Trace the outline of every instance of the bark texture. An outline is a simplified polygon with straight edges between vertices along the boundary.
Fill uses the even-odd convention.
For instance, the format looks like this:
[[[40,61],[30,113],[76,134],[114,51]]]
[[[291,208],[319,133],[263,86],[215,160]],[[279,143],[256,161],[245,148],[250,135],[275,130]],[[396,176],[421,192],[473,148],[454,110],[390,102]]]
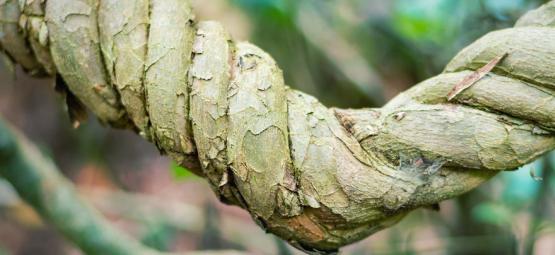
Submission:
[[[394,224],[411,210],[432,205],[471,190],[503,170],[516,168],[555,148],[555,21],[555,1],[525,15],[514,28],[489,33],[459,53],[446,68],[444,73],[425,81],[400,95],[382,108],[353,110],[328,109],[312,97],[286,87],[280,69],[269,55],[252,44],[232,41],[218,22],[195,22],[188,0],[5,0],[0,2],[2,21],[0,42],[6,54],[33,74],[60,74],[73,94],[106,124],[134,130],[158,146],[160,150],[206,178],[222,201],[247,209],[260,226],[306,251],[332,251]],[[487,75],[448,102],[447,97],[456,85],[492,60],[504,55],[504,59]]]

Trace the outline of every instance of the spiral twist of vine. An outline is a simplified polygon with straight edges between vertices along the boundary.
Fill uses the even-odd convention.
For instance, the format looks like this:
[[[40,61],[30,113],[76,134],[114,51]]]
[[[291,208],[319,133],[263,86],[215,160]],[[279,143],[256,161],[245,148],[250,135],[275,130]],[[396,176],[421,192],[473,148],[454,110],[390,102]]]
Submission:
[[[250,43],[233,41],[219,22],[196,22],[188,0],[5,0],[0,2],[0,43],[6,55],[32,75],[61,75],[70,91],[102,121],[115,127],[132,129],[154,143],[163,152],[206,178],[222,201],[244,207],[262,227],[306,251],[332,251],[394,224],[413,209],[432,205],[470,190],[503,170],[516,168],[555,148],[555,2],[551,2],[521,18],[515,27],[490,33],[464,49],[452,60],[443,73],[424,82],[403,93],[382,108],[354,110],[328,109],[310,96],[289,88],[284,83],[282,72],[270,55]],[[489,73],[449,101],[447,96],[457,84],[497,57],[507,55]]]

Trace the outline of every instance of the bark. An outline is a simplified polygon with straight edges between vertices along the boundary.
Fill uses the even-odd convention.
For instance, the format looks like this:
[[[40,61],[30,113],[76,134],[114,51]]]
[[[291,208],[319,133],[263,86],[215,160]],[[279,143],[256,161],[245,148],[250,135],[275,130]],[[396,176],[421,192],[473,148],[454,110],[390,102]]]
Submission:
[[[248,210],[260,226],[306,251],[332,251],[394,224],[415,208],[429,206],[469,191],[504,170],[516,168],[533,160],[555,147],[555,74],[551,71],[555,64],[555,1],[527,14],[512,28],[490,33],[461,51],[446,68],[444,73],[425,81],[400,95],[380,109],[328,109],[310,96],[285,86],[280,68],[269,55],[252,44],[232,41],[218,22],[195,22],[188,1],[168,0],[36,0],[24,1],[6,0],[0,6],[0,13],[8,17],[1,28],[7,36],[0,41],[8,55],[32,73],[54,73],[51,66],[63,77],[72,93],[105,123],[134,130],[158,146],[160,150],[206,178],[218,196],[225,202],[238,205]],[[450,100],[448,96],[454,88],[483,66],[505,55],[488,74]],[[40,20],[40,25],[23,22],[31,17]],[[35,39],[40,46],[30,47]]]

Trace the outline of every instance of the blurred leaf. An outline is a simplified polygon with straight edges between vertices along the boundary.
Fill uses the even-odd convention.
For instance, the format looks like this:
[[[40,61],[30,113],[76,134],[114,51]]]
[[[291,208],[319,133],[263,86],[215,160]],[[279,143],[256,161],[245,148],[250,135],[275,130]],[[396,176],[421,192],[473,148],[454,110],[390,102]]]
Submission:
[[[149,224],[147,233],[142,237],[142,243],[150,247],[158,250],[165,251],[169,250],[172,242],[175,237],[176,233],[175,229],[174,229],[168,225],[164,224],[156,224],[152,223],[154,224]]]
[[[285,2],[287,1],[277,0],[232,0],[238,4],[248,7],[253,8],[268,8],[285,9]]]
[[[403,0],[397,0],[394,6],[394,10],[392,14],[392,20],[395,27],[402,35],[415,40],[431,40],[437,43],[439,43],[444,40],[446,36],[450,36],[446,32],[452,23],[452,16],[458,4],[458,1],[448,0],[427,0],[423,1]]]
[[[524,0],[485,0],[484,3],[485,6],[489,11],[492,14],[499,20],[506,20],[510,18],[507,14],[518,12],[526,8],[528,3]]]
[[[489,224],[503,227],[504,226],[510,226],[513,218],[513,214],[511,210],[507,207],[501,204],[493,203],[486,202],[474,207],[472,211],[472,215],[474,219],[480,222]]]
[[[174,179],[174,180],[179,181],[186,181],[199,178],[195,175],[189,170],[177,164],[176,162],[172,161],[170,167],[171,172]]]
[[[279,24],[290,24],[292,19],[291,16],[292,12],[291,10],[294,6],[296,4],[295,1],[281,0],[231,0],[231,2],[248,10],[251,15],[259,15],[265,19],[270,20]]]
[[[530,172],[534,171],[536,175],[541,176],[542,162],[539,160],[537,161],[522,167],[517,171],[513,172],[508,172],[502,175],[503,187],[503,191],[501,196],[502,202],[514,210],[521,210],[532,201],[534,201],[538,193],[541,182],[538,182],[530,176]]]

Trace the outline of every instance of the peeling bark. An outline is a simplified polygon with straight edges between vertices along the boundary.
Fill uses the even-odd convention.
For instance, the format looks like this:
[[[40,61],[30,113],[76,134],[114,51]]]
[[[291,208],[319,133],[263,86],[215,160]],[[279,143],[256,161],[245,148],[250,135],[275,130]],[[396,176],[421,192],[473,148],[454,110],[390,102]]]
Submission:
[[[328,109],[312,97],[286,87],[280,69],[269,55],[252,44],[233,42],[217,22],[195,22],[188,1],[166,0],[49,0],[45,2],[25,1],[22,8],[10,0],[0,6],[0,13],[14,21],[28,10],[44,11],[46,27],[38,14],[32,25],[15,28],[18,24],[13,22],[3,23],[3,29],[12,33],[0,40],[5,51],[29,71],[43,69],[50,73],[57,70],[68,84],[69,89],[103,121],[117,127],[131,128],[157,145],[159,149],[206,178],[222,201],[244,207],[262,227],[306,251],[332,251],[394,224],[415,208],[429,206],[469,191],[504,170],[516,168],[531,161],[555,147],[555,77],[552,70],[555,65],[555,30],[553,26],[555,1],[523,16],[516,27],[490,33],[460,52],[447,67],[444,73],[423,82],[398,96],[382,108],[353,110]],[[492,62],[494,67],[486,70],[447,100],[449,93],[475,71]],[[44,49],[50,49],[52,66]]]

